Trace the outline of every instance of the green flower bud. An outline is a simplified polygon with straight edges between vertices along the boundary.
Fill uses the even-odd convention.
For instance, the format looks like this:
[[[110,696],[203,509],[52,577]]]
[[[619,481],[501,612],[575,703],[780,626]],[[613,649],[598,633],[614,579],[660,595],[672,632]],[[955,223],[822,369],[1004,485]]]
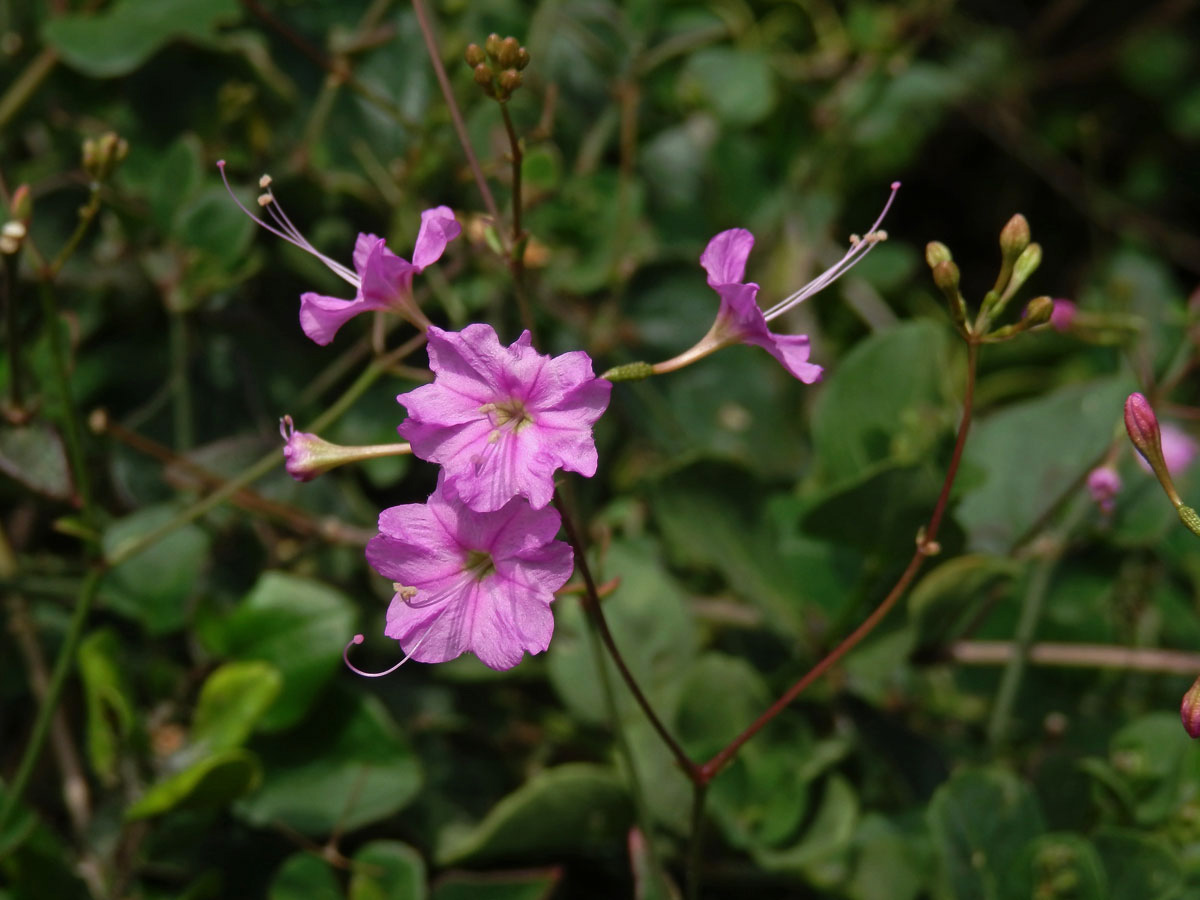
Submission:
[[[501,43],[501,37],[496,33],[491,33],[485,40],[484,48],[488,56],[495,60],[498,59]]]
[[[1038,267],[1042,259],[1042,247],[1036,243],[1031,243],[1020,254],[1014,263],[1012,275],[1006,294],[1010,295],[1018,289]]]
[[[925,258],[927,263],[931,269],[935,267],[940,263],[952,261],[952,256],[948,247],[943,243],[936,241],[932,241],[927,244],[925,251]]]
[[[519,43],[515,37],[510,36],[503,39],[500,43],[499,49],[496,55],[497,61],[502,68],[513,68],[517,64],[520,47]]]
[[[522,77],[519,71],[510,68],[501,73],[498,79],[499,86],[506,97],[522,85]]]
[[[529,64],[531,60],[530,54],[524,47],[520,47],[517,54],[516,67],[519,71],[525,69]]]
[[[493,81],[494,74],[489,65],[485,63],[481,63],[474,68],[473,76],[476,83],[490,96],[495,96]]]
[[[1039,296],[1030,301],[1027,305],[1022,317],[1028,329],[1050,321],[1055,309],[1055,302],[1049,296]]]
[[[1002,229],[999,241],[1003,257],[1008,260],[1015,260],[1026,248],[1030,243],[1031,235],[1028,223],[1024,216],[1018,213],[1013,216]]]
[[[487,58],[485,51],[478,44],[470,43],[465,50],[464,57],[468,65],[474,68],[481,64],[485,63]]]
[[[624,381],[642,380],[654,374],[653,366],[645,362],[636,362],[614,367],[604,373],[599,377],[613,382]]]
[[[935,284],[944,293],[958,293],[960,281],[960,270],[952,260],[947,259],[934,264],[932,273]]]

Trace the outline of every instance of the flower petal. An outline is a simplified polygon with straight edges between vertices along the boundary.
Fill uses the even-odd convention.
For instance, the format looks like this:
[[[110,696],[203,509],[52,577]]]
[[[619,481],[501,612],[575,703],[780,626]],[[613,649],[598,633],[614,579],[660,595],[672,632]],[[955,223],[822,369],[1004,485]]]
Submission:
[[[461,227],[448,206],[440,206],[423,211],[422,221],[413,252],[413,265],[418,273],[434,262],[442,255],[448,242],[458,237],[461,232]]]
[[[754,237],[747,229],[736,228],[719,233],[711,239],[700,258],[700,262],[708,275],[708,284],[715,288],[720,285],[740,283],[743,279],[746,262],[754,243]]]
[[[330,343],[342,325],[360,313],[383,308],[382,305],[364,300],[361,296],[353,300],[346,300],[307,292],[302,295],[299,318],[302,329],[306,335],[316,343],[323,346]]]

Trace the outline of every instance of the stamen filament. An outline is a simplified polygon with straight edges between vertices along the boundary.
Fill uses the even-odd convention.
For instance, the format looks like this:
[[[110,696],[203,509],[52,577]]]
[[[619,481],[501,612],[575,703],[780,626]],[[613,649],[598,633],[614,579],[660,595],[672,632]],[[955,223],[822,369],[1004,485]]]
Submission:
[[[886,238],[886,232],[881,232],[879,228],[887,214],[901,185],[897,181],[892,183],[890,195],[881,212],[866,234],[859,240],[852,240],[849,248],[840,260],[816,278],[791,295],[778,302],[764,313],[764,318],[768,322],[787,312],[799,303],[830,285],[856,264],[878,243]]]
[[[225,160],[219,160],[217,164],[226,189],[237,206],[249,217],[269,232],[317,258],[335,274],[358,289],[361,282],[357,275],[350,269],[316,250],[285,214],[269,188],[269,179],[266,185],[261,184],[265,189],[263,196],[267,199],[263,205],[279,227],[275,227],[249,210],[237,197],[230,185],[225,172]]]
[[[404,658],[386,670],[378,672],[369,672],[359,668],[349,661],[348,653],[351,646],[362,644],[365,637],[361,634],[356,634],[345,646],[343,652],[343,659],[346,666],[355,673],[363,677],[374,678],[382,677],[391,674],[411,659],[431,632],[440,619],[440,614],[430,625],[426,631],[418,640]]]

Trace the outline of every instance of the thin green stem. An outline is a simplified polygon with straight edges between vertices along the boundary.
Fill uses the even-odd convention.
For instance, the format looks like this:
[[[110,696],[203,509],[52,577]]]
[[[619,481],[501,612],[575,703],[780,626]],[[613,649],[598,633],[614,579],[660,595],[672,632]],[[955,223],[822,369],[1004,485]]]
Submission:
[[[698,773],[698,768],[669,731],[655,712],[624,660],[615,642],[604,615],[595,581],[587,560],[586,548],[560,494],[556,492],[553,502],[560,513],[568,542],[574,550],[575,562],[584,581],[586,591],[584,603],[585,610],[593,621],[600,638],[635,700],[641,708],[655,731],[663,741],[689,779],[695,781]]]
[[[522,224],[523,206],[522,180],[521,175],[523,156],[520,141],[511,118],[506,101],[499,104],[509,141],[512,164],[512,227],[508,263],[513,279],[519,314],[523,325],[536,338],[536,331],[531,309],[525,289],[525,266],[524,259],[526,248]]]
[[[82,430],[70,382],[69,368],[60,328],[57,299],[50,277],[43,277],[38,284],[45,327],[48,333],[52,364],[63,408],[63,429],[75,483],[85,517],[91,525],[93,520],[91,481],[83,450]]]
[[[99,182],[93,182],[90,187],[88,201],[80,210],[75,228],[70,236],[48,267],[48,271],[43,273],[43,280],[52,280],[57,276],[65,264],[75,252],[83,238],[98,214],[101,204],[100,186]]]
[[[27,786],[50,729],[51,723],[76,654],[86,621],[104,573],[101,567],[90,572],[82,587],[61,648],[57,657],[46,693],[39,707],[32,731],[0,812],[0,833],[5,828],[15,810]]]
[[[441,60],[429,15],[422,0],[412,0],[412,5],[441,90],[449,111],[453,124],[484,204],[496,227],[506,253],[512,252],[509,239],[500,226],[501,219],[497,205],[470,142],[464,121],[453,94],[453,90]]]
[[[741,747],[795,700],[802,692],[839,661],[878,625],[907,590],[926,558],[939,552],[936,539],[948,502],[950,492],[958,471],[972,419],[978,344],[968,341],[967,371],[962,414],[954,448],[943,484],[929,521],[918,536],[916,549],[904,571],[887,595],[870,615],[849,635],[785,692],[749,726],[723,749],[698,769],[702,781],[709,782],[734,758]]]
[[[22,108],[54,68],[59,60],[58,50],[48,46],[35,56],[0,98],[0,130],[3,130],[12,117]]]
[[[1014,637],[1012,652],[1002,673],[988,725],[988,737],[993,747],[1001,747],[1007,740],[1013,712],[1029,657],[1030,648],[1042,615],[1046,595],[1054,573],[1065,549],[1067,537],[1094,505],[1088,495],[1076,493],[1075,503],[1069,509],[1062,524],[1047,541],[1048,549],[1034,564],[1024,595]]]

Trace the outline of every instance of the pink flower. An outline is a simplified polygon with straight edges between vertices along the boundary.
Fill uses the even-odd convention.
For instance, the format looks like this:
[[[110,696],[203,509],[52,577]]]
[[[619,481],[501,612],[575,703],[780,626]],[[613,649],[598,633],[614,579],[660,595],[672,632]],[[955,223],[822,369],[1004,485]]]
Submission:
[[[1053,310],[1051,314],[1050,321],[1052,328],[1059,332],[1069,331],[1078,310],[1077,303],[1064,299],[1054,299],[1053,304]]]
[[[492,326],[472,323],[460,332],[448,332],[431,325],[427,331],[429,358],[435,381],[396,398],[407,408],[408,417],[399,427],[399,433],[412,444],[414,456],[443,465],[448,489],[457,494],[469,509],[481,512],[497,511],[515,497],[525,497],[535,510],[547,506],[554,492],[553,473],[560,467],[590,477],[597,470],[597,455],[591,428],[607,407],[612,383],[594,376],[589,355],[579,350],[551,358],[533,350],[528,330],[509,347],[502,347]]]
[[[470,510],[445,487],[442,478],[426,504],[409,504],[385,509],[379,516],[380,534],[370,540],[365,553],[372,568],[395,582],[396,592],[387,611],[385,634],[399,641],[408,658],[430,663],[450,660],[469,650],[492,669],[503,670],[517,665],[525,652],[536,653],[546,650],[554,628],[550,607],[555,591],[566,583],[573,570],[573,554],[568,544],[554,539],[562,521],[554,509],[533,510],[524,499],[514,499],[496,511],[481,513]]]
[[[1113,511],[1115,504],[1115,497],[1120,492],[1122,485],[1121,479],[1116,469],[1109,465],[1103,465],[1092,470],[1087,477],[1087,486],[1093,500],[1105,515],[1110,515]]]
[[[411,263],[387,249],[384,239],[371,234],[359,234],[353,255],[353,271],[316,250],[284,213],[270,188],[270,177],[264,175],[259,183],[264,192],[259,198],[259,205],[266,210],[276,225],[270,224],[247,210],[229,188],[230,195],[243,211],[267,230],[314,256],[356,290],[355,299],[347,300],[306,292],[301,297],[300,322],[304,333],[321,346],[330,343],[341,326],[352,317],[367,311],[389,310],[401,315],[423,330],[430,324],[412,297],[412,277],[442,256],[447,244],[462,232],[449,207],[441,206],[424,210]],[[224,160],[217,163],[225,180]]]
[[[1160,427],[1162,457],[1169,472],[1174,476],[1179,476],[1189,467],[1194,460],[1200,447],[1195,439],[1177,426],[1169,422],[1163,422]],[[1152,472],[1151,467],[1139,453],[1137,457],[1138,462],[1145,471]]]
[[[877,229],[893,202],[900,183],[895,182],[885,207],[864,238],[852,236],[850,248],[839,261],[812,281],[764,312],[757,303],[758,284],[743,282],[746,262],[754,243],[754,236],[747,229],[737,228],[719,233],[711,239],[700,258],[709,285],[721,298],[717,316],[708,333],[694,347],[672,359],[655,365],[652,370],[657,374],[673,371],[697,360],[722,347],[737,343],[746,343],[761,347],[773,355],[790,374],[807,384],[819,381],[822,367],[809,362],[810,343],[807,335],[780,335],[769,331],[768,324],[832,283],[859,261],[879,242],[886,239],[886,233]]]

